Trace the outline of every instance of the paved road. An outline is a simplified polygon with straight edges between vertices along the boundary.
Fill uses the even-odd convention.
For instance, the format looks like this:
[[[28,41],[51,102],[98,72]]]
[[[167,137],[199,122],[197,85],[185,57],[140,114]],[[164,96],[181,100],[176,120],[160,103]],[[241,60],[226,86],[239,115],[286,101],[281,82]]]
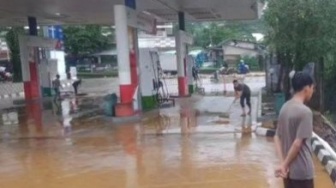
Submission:
[[[119,93],[118,78],[100,78],[98,79],[85,79],[80,87],[80,92],[89,93],[110,93],[114,92]],[[217,83],[212,82],[209,77],[202,79],[202,84],[205,89],[206,93],[213,92],[224,92],[224,83],[222,79]],[[247,76],[244,80],[245,83],[249,85],[252,89],[252,91],[257,91],[261,88],[265,86],[265,76]],[[177,79],[172,78],[168,79],[164,79],[167,86],[168,92],[173,95],[178,93]],[[225,87],[227,91],[233,91],[232,78],[225,79],[227,83]]]

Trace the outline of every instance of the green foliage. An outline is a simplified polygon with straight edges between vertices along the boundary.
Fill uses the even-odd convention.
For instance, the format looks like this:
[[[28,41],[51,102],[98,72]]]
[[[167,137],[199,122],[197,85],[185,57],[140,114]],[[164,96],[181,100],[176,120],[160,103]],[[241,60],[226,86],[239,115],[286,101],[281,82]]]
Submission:
[[[111,27],[106,27],[95,25],[87,25],[83,26],[70,26],[64,27],[64,34],[65,52],[70,53],[77,54],[82,56],[85,55],[90,55],[90,54],[111,48],[114,46],[113,33],[114,33]]]
[[[253,57],[245,56],[241,59],[244,60],[245,64],[247,64],[249,67],[250,71],[261,71],[261,67],[259,65],[258,59],[255,57]],[[239,63],[238,61],[237,63]]]
[[[286,54],[288,63],[295,66],[295,68],[300,69],[308,62],[318,62],[319,58],[328,55],[334,47],[336,43],[336,23],[335,25],[336,18],[334,14],[336,10],[336,1],[332,0],[325,0],[321,1],[317,0],[269,0],[267,8],[264,15],[266,23],[269,27],[267,35],[268,44],[270,45],[271,49],[275,50],[279,53]]]
[[[264,33],[266,30],[264,24],[260,19],[255,21],[240,21],[222,22],[200,23],[188,23],[186,26],[186,30],[192,34],[195,40],[195,46],[203,47],[204,48],[208,47],[212,45],[216,45],[224,41],[234,39],[238,40],[255,41],[255,39],[252,35],[252,33]]]
[[[334,112],[336,111],[336,105],[335,107],[336,98],[336,94],[335,96],[336,90],[336,83],[335,85],[336,77],[336,58],[335,54],[330,54],[332,55],[328,55],[325,59],[325,76],[324,74],[326,90],[325,94],[326,108],[329,109]]]
[[[21,82],[22,80],[22,73],[20,55],[20,51],[18,35],[23,35],[25,32],[23,28],[19,27],[13,27],[8,30],[5,35],[6,42],[10,51],[10,56],[11,62],[13,66],[13,81],[16,82]]]
[[[199,70],[199,74],[215,74],[213,73],[219,69],[214,67],[209,67],[207,68],[202,68]]]
[[[336,100],[334,96],[336,89],[336,85],[334,84],[336,77],[336,67],[335,63],[336,57],[336,19],[335,15],[336,9],[336,1],[332,0],[279,0],[268,0],[268,7],[264,13],[265,22],[269,28],[266,38],[270,48],[279,55],[278,58],[284,67],[293,67],[297,70],[301,70],[308,62],[316,62],[320,63],[323,58],[325,67],[324,77],[326,86],[325,91],[317,91],[315,96],[322,97],[321,93],[323,92],[328,101],[327,104],[332,104],[331,100]],[[317,83],[317,85],[322,85],[321,83]]]
[[[77,77],[82,78],[80,79],[91,78],[98,78],[113,77],[118,77],[118,72],[116,71],[111,71],[107,72],[96,73],[84,72],[79,72],[77,73]]]

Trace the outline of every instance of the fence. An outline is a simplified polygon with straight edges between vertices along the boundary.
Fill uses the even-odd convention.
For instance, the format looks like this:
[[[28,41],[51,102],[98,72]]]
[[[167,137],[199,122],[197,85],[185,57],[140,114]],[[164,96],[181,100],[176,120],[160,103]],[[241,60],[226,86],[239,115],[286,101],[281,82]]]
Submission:
[[[23,83],[19,83],[3,82],[5,83],[0,83],[0,99],[13,98],[19,98],[24,96],[23,87]]]

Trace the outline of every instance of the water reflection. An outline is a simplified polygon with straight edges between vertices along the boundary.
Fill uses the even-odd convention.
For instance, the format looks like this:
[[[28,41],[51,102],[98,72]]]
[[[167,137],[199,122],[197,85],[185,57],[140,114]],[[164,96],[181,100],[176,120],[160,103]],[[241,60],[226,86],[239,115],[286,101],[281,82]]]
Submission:
[[[62,187],[66,188],[81,187],[116,187],[120,188],[165,187],[177,188],[184,187],[224,187],[275,188],[281,187],[282,183],[273,177],[272,170],[276,161],[273,143],[269,143],[263,138],[253,137],[251,133],[238,134],[236,140],[232,134],[189,134],[197,131],[196,128],[208,126],[198,125],[198,116],[195,111],[185,111],[180,114],[179,110],[173,114],[163,112],[152,116],[140,124],[112,125],[108,122],[100,123],[82,122],[75,126],[71,126],[71,111],[76,111],[70,102],[62,101],[60,105],[62,114],[58,116],[50,112],[42,112],[43,116],[50,114],[59,117],[58,126],[50,125],[44,121],[43,138],[35,139],[15,140],[11,142],[1,142],[0,149],[5,152],[0,152],[0,161],[5,161],[0,170],[0,187],[40,188],[47,187]],[[55,132],[54,128],[59,132],[69,126],[71,134],[66,137],[54,137],[57,139],[48,139],[51,133]],[[240,118],[237,126],[247,130],[251,125],[250,117]],[[169,132],[173,129],[178,133],[167,136],[156,136]],[[325,172],[321,172],[316,178],[328,177]],[[151,135],[140,134],[139,132],[152,130]],[[73,134],[78,127],[84,131],[79,134]],[[330,187],[331,184],[318,184],[318,187]],[[20,128],[25,132],[25,124],[20,123]],[[225,125],[214,125],[218,127],[225,127]]]
[[[79,111],[79,100],[76,98],[72,98],[74,99],[65,99],[61,101],[53,101],[52,103],[53,105],[52,109],[54,114],[56,115],[60,115],[64,116],[65,115],[69,115],[74,114]]]
[[[183,134],[187,134],[187,135],[195,131],[195,129],[197,126],[197,118],[198,114],[197,114],[196,110],[194,110],[189,108],[185,108],[181,110],[180,118],[180,122],[181,132]]]
[[[242,131],[240,131],[244,134],[251,134],[252,132],[252,117],[250,116],[245,116],[247,117],[242,117],[241,127]]]
[[[2,113],[2,124],[5,125],[18,125],[19,123],[18,112],[16,111],[9,111],[11,112],[6,112]]]
[[[66,100],[54,102],[56,111],[54,111],[55,115],[61,116],[59,118],[60,123],[63,128],[63,135],[66,136],[70,135],[72,130],[72,126],[71,122],[73,118],[72,115],[77,108],[77,100],[75,99],[71,100]]]
[[[0,115],[0,130],[3,135],[8,135],[5,137],[22,137],[26,138],[35,137],[33,138],[42,137],[46,137],[46,138],[58,136],[69,136],[72,132],[72,122],[73,118],[79,111],[79,101],[76,99],[72,99],[70,100],[66,100],[54,102],[27,102],[25,106],[3,110]]]
[[[159,136],[161,136],[165,134],[185,134],[187,135],[195,131],[195,129],[198,125],[197,120],[198,116],[196,110],[185,109],[180,111],[182,112],[179,114],[160,113],[155,115],[153,115],[145,119],[142,123],[142,130],[141,130],[143,134],[155,134]]]
[[[36,133],[42,133],[43,131],[43,124],[42,108],[42,104],[37,102],[33,102],[31,103],[27,103],[26,106],[27,121],[30,122],[31,122],[35,125],[35,129]]]

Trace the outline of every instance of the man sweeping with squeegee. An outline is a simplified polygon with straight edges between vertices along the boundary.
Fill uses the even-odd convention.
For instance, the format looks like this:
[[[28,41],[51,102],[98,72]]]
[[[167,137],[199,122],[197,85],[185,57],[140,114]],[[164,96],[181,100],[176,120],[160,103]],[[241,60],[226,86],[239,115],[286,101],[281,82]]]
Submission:
[[[251,92],[250,87],[243,83],[239,83],[238,80],[234,80],[233,82],[235,93],[235,98],[234,102],[240,98],[240,103],[243,112],[241,116],[246,116],[245,105],[245,99],[246,101],[246,105],[247,105],[249,109],[247,115],[250,115],[251,113]]]

